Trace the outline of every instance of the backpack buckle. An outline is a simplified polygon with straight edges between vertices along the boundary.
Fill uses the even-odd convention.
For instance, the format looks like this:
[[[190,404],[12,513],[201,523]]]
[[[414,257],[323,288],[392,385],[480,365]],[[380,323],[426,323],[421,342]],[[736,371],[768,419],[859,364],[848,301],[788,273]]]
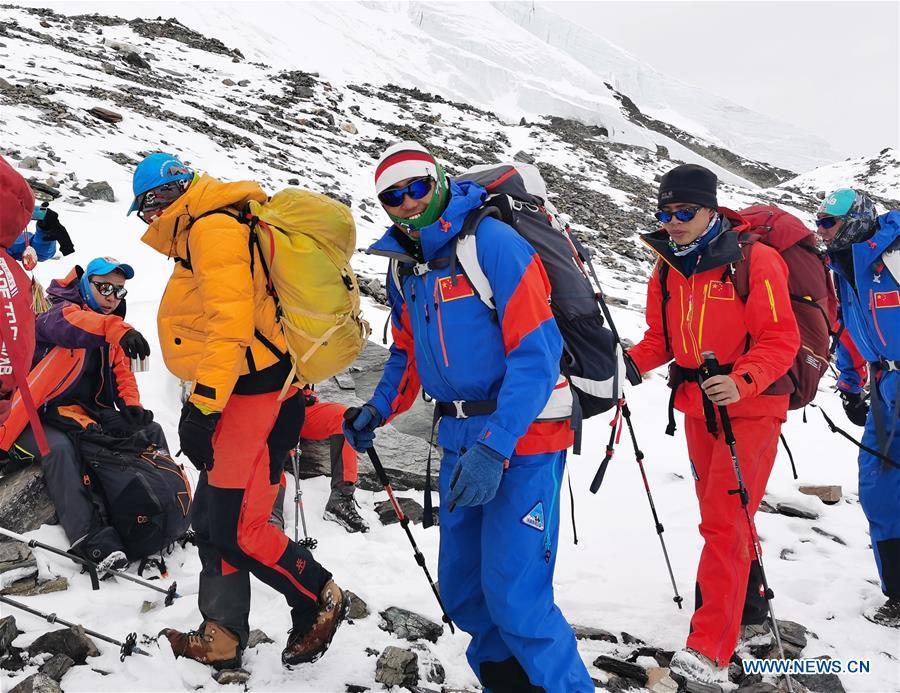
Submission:
[[[415,276],[420,277],[427,273],[427,272],[431,271],[430,263],[426,262],[427,263],[418,263],[413,266],[412,272]]]
[[[465,413],[464,408],[465,400],[453,400],[452,403],[456,410],[455,414],[455,418],[460,419],[464,419],[468,418],[467,414]]]

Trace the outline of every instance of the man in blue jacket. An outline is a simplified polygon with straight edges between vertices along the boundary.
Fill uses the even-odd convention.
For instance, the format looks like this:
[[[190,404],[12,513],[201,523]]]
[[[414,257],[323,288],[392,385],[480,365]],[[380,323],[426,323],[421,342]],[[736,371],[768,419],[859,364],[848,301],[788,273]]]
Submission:
[[[826,196],[819,208],[816,222],[820,236],[827,245],[831,266],[835,274],[843,325],[862,357],[868,362],[872,408],[867,407],[864,396],[867,374],[859,368],[851,345],[841,340],[837,352],[837,365],[841,375],[838,386],[848,417],[852,422],[865,427],[859,458],[859,490],[860,502],[870,524],[870,537],[886,603],[865,613],[866,618],[876,623],[895,628],[900,627],[900,269],[900,211],[892,211],[877,217],[873,201],[863,192],[842,187]]]
[[[467,652],[470,665],[486,689],[495,693],[537,691],[576,693],[595,690],[578,652],[572,629],[554,602],[552,583],[558,535],[560,482],[572,433],[570,429],[571,391],[559,372],[563,341],[549,308],[550,285],[542,263],[532,247],[509,226],[490,217],[478,225],[477,259],[491,285],[496,312],[481,301],[458,264],[449,260],[468,214],[481,206],[487,192],[476,183],[451,181],[428,149],[407,140],[387,149],[376,166],[375,181],[379,200],[394,224],[367,252],[392,258],[387,284],[394,343],[381,380],[368,404],[349,411],[344,433],[357,451],[371,447],[376,428],[411,406],[421,386],[434,398],[441,417],[438,440],[444,451],[440,471],[440,543],[439,576],[442,598],[450,617],[473,638]],[[567,410],[563,417],[547,415],[561,405]]]

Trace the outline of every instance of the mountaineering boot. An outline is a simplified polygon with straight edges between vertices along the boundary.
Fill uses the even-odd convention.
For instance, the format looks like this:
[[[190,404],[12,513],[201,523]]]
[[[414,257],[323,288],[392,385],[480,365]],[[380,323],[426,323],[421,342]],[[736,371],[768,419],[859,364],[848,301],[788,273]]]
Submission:
[[[113,570],[122,571],[128,568],[129,562],[124,552],[120,551],[114,551],[109,554],[97,564],[97,571],[101,576],[105,575],[108,570]]]
[[[338,523],[350,533],[360,532],[365,533],[369,531],[369,526],[356,510],[356,503],[354,496],[338,492],[331,494],[325,508],[323,519]]]
[[[238,636],[216,622],[207,621],[201,629],[183,632],[168,628],[162,630],[158,635],[164,635],[168,640],[176,657],[184,657],[213,666],[216,670],[229,669],[238,669],[241,665],[241,654]]]
[[[888,627],[896,628],[900,628],[900,599],[890,597],[882,606],[867,610],[864,614],[865,618],[874,623]]]
[[[692,680],[710,684],[720,684],[728,682],[728,667],[719,667],[713,660],[690,648],[684,648],[673,655],[669,667],[671,672]]]
[[[500,662],[486,661],[481,663],[480,670],[480,678],[485,690],[495,693],[545,693],[545,689],[532,684],[521,664],[514,656]]]
[[[285,666],[315,661],[323,655],[328,648],[335,633],[346,612],[347,604],[343,592],[333,580],[329,580],[320,593],[318,611],[314,623],[305,631],[295,627],[289,631],[287,644],[282,653],[282,661]]]

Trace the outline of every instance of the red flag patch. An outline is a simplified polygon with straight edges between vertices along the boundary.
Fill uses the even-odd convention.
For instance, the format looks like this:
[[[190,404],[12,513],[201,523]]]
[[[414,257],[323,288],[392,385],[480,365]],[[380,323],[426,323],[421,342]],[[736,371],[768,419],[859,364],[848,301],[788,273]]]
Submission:
[[[735,300],[735,288],[733,282],[713,281],[709,283],[708,297],[712,299],[727,300]]]
[[[884,308],[895,308],[900,307],[900,292],[893,290],[895,291],[883,292],[877,292],[874,294],[875,308],[879,309]]]
[[[464,274],[456,274],[456,284],[454,285],[451,277],[444,277],[439,280],[440,293],[442,302],[446,302],[463,298],[474,296],[475,293],[468,280]]]

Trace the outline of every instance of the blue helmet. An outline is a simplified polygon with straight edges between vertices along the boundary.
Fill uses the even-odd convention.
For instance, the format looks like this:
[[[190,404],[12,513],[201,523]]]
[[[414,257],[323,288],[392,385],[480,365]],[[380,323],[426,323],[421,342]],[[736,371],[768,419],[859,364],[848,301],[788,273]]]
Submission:
[[[877,214],[873,200],[866,193],[848,188],[841,188],[830,193],[824,198],[817,211],[817,215],[839,217],[843,224],[828,245],[829,250],[834,251],[844,249],[869,237],[874,231],[876,226]]]
[[[148,191],[167,183],[194,178],[194,172],[177,158],[173,155],[165,153],[153,153],[144,158],[136,167],[133,177],[133,191],[135,198],[128,212],[129,215],[138,210],[140,203],[139,197]]]

